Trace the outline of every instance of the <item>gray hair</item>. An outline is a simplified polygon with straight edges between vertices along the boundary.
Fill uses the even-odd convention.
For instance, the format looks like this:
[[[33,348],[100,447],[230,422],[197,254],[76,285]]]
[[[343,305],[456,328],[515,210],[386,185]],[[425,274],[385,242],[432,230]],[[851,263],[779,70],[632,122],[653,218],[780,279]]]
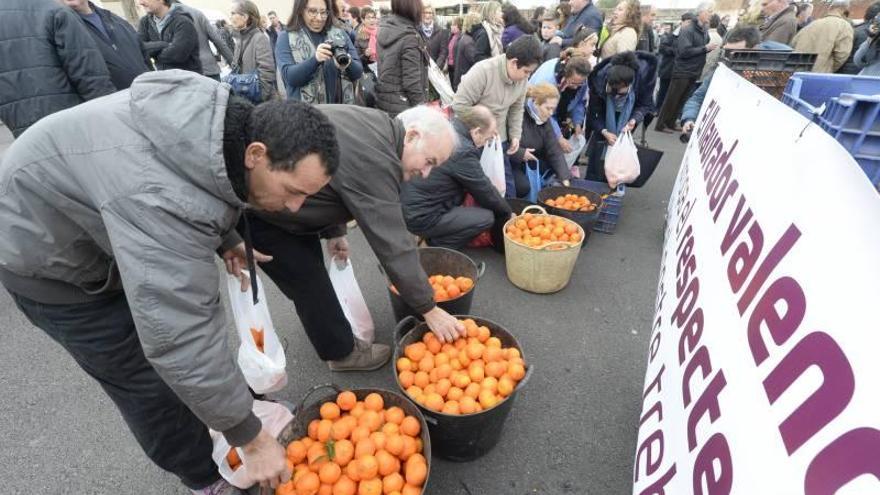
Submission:
[[[712,2],[703,2],[699,4],[695,10],[695,13],[698,14],[701,12],[707,11],[711,11],[713,9],[714,3]]]
[[[829,5],[830,9],[840,10],[844,10],[850,7],[850,0],[834,0]]]
[[[445,133],[449,135],[453,143],[454,147],[457,146],[457,135],[451,123],[444,114],[433,108],[424,105],[420,105],[406,110],[398,114],[396,118],[402,122],[405,130],[415,129],[424,135],[437,136]]]

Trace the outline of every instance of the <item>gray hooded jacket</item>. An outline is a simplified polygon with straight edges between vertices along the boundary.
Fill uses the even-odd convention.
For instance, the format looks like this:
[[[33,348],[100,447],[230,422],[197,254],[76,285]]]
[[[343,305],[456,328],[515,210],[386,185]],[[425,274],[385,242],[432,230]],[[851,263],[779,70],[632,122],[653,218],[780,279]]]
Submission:
[[[180,69],[142,74],[129,89],[54,114],[39,121],[13,143],[0,166],[0,272],[3,285],[17,293],[20,281],[46,282],[43,298],[50,297],[55,286],[97,295],[123,286],[145,355],[161,377],[206,425],[225,434],[234,446],[249,442],[260,430],[260,421],[251,413],[252,399],[227,343],[227,320],[219,295],[220,277],[215,252],[237,222],[242,205],[227,177],[222,148],[224,120],[229,91],[227,86]]]

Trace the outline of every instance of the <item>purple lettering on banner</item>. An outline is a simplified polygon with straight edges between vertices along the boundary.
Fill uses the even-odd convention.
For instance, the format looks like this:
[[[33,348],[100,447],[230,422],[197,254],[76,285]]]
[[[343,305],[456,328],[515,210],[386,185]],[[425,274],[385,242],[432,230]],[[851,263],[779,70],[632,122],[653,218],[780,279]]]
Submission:
[[[715,432],[707,441],[700,451],[694,463],[693,472],[693,495],[699,495],[706,494],[710,495],[727,494],[731,492],[733,480],[733,466],[728,443],[724,435]],[[706,483],[706,491],[703,491],[703,479]],[[716,460],[719,467],[716,473]]]
[[[865,474],[870,474],[880,481],[880,431],[872,428],[862,427],[847,432],[836,439],[823,449],[811,462],[807,469],[804,484],[804,495],[833,495],[842,487],[854,479]],[[880,493],[880,488],[876,487],[871,493]]]
[[[699,294],[699,278],[695,277],[690,282],[684,292],[672,316],[678,328],[681,328],[685,321],[689,316],[695,305]]]
[[[693,312],[685,325],[682,329],[682,333],[679,341],[678,352],[679,364],[682,364],[686,358],[686,354],[693,350],[698,343],[701,337],[704,323],[704,320],[702,308],[698,308]]]
[[[676,292],[679,297],[690,279],[690,277],[696,269],[696,259],[694,256],[690,256],[684,264],[685,265],[680,264],[677,268]]]
[[[676,475],[676,466],[674,463],[666,472],[663,476],[641,491],[639,495],[665,495],[665,486]]]
[[[735,180],[730,181],[724,192],[717,201],[717,207],[712,208],[714,209],[713,222],[717,222],[720,214],[729,199],[734,195],[738,188],[738,181],[734,179]]]
[[[746,203],[745,195],[741,195],[739,201],[722,240],[721,249],[721,254],[725,255],[735,239],[739,236],[751,219],[753,214],[751,209],[747,208],[743,214],[742,211]],[[739,216],[742,212],[742,217]]]
[[[766,326],[775,343],[781,346],[795,332],[802,322],[806,311],[806,299],[803,290],[795,279],[785,276],[774,281],[757,302],[748,322],[747,331],[749,345],[756,365],[760,365],[769,355],[767,347],[761,336],[762,324]],[[777,305],[780,301],[785,303],[784,313],[780,314],[777,310]]]
[[[656,430],[642,442],[637,451],[637,455],[634,468],[634,480],[638,482],[639,476],[639,464],[643,454],[645,454],[645,477],[651,477],[659,468],[663,458],[664,444],[664,439],[662,430]],[[655,448],[651,448],[655,441],[659,445]],[[652,455],[653,452],[657,455]]]
[[[643,394],[643,400],[646,399],[651,390],[656,386],[658,392],[662,391],[662,387],[661,380],[662,375],[665,370],[665,366],[664,364],[658,372],[654,380],[650,383]]]
[[[718,371],[715,376],[694,404],[693,408],[689,414],[687,424],[687,434],[689,451],[693,451],[697,444],[696,431],[697,425],[702,417],[708,412],[710,418],[710,422],[714,422],[721,414],[718,397],[726,385],[726,380],[722,371]]]
[[[851,366],[842,350],[830,335],[818,331],[809,334],[799,342],[794,347],[771,372],[764,381],[764,388],[771,405],[801,376],[812,366],[817,366],[822,373],[823,379],[821,385],[780,424],[779,429],[788,454],[792,454],[814,435],[834,419],[846,408],[852,397],[854,389],[854,378]]]
[[[767,256],[761,264],[744,292],[740,298],[738,304],[739,313],[743,315],[745,311],[751,303],[760,287],[761,287],[778,264],[788,253],[800,237],[801,233],[799,229],[792,223],[776,244],[771,249]]]
[[[686,409],[691,403],[691,393],[690,380],[696,370],[700,368],[703,380],[711,373],[712,369],[711,361],[708,350],[705,346],[700,346],[694,353],[691,360],[687,364],[683,372],[682,381],[682,397],[683,405]]]
[[[684,232],[685,235],[682,237],[676,250],[676,255],[680,255],[683,248],[685,244],[685,241],[689,241],[691,244],[691,250],[693,245],[692,230],[692,226],[688,225]],[[664,269],[665,271],[665,266]]]
[[[716,180],[709,195],[709,209],[714,212],[718,206],[721,198],[730,182],[730,180],[732,173],[732,165],[728,162]]]
[[[728,264],[727,271],[728,281],[731,289],[734,294],[740,290],[757,262],[763,248],[763,232],[759,223],[756,220],[748,230],[748,239],[750,243],[745,240],[739,244],[731,255]]]
[[[663,417],[662,410],[662,402],[658,401],[647,411],[646,411],[640,419],[639,425],[640,427],[652,416],[656,414],[658,423],[662,421]]]
[[[653,361],[656,356],[658,352],[661,341],[661,332],[656,332],[653,337],[649,347],[649,362],[653,362]]]
[[[723,149],[723,143],[719,135],[712,142],[706,151],[705,155],[708,155],[708,159],[705,160],[704,165],[704,179],[712,176],[719,167],[723,166],[723,162],[721,160]],[[707,185],[707,195],[709,188]]]
[[[706,191],[707,195],[714,189],[722,174],[726,171],[729,177],[731,171],[727,171],[731,167],[730,162],[735,151],[738,145],[738,140],[736,140],[727,151],[719,154],[717,158],[717,164],[713,172],[708,178]],[[719,144],[719,150],[721,147]]]

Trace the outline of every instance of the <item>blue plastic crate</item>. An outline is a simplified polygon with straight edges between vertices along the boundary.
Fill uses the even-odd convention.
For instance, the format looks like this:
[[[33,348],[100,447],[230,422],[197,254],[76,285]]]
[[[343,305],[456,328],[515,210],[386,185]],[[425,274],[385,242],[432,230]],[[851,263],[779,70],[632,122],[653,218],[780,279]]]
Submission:
[[[880,77],[799,72],[791,76],[784,91],[782,101],[809,119],[814,119],[817,111],[823,103],[827,105],[831,99],[845,93],[851,94],[870,95],[880,94]]]
[[[880,96],[871,96],[844,94],[831,99],[825,112],[818,118],[820,126],[840,143],[843,147],[847,149],[875,186],[880,190]]]
[[[593,231],[611,234],[615,232],[618,223],[622,208],[622,204],[626,189],[625,185],[619,185],[615,194],[607,196],[603,201],[603,205],[596,221],[593,227]],[[608,193],[609,187],[607,183],[580,179],[572,179],[572,186],[582,188],[602,194]]]

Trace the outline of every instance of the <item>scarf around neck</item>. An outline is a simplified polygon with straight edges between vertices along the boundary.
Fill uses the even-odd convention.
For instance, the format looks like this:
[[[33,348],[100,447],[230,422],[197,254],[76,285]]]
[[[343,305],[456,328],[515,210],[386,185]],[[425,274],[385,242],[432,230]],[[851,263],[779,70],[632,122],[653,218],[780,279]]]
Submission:
[[[490,42],[491,52],[492,57],[504,53],[501,41],[502,32],[502,28],[490,22],[484,20],[481,23],[486,31]]]

